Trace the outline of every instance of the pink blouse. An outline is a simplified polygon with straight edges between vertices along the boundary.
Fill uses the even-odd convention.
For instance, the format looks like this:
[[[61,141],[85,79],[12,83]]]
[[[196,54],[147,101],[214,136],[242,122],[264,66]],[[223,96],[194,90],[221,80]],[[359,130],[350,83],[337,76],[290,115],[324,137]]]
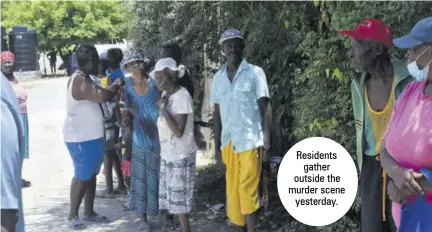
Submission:
[[[21,111],[21,113],[27,113],[27,98],[28,96],[24,88],[19,82],[17,78],[14,79],[16,80],[10,82],[16,95],[18,99]]]
[[[390,155],[403,167],[412,169],[416,171],[422,168],[432,168],[432,95],[424,95],[424,89],[427,81],[416,81],[409,84],[396,103],[394,107],[393,112],[384,137],[386,140],[386,148]],[[400,220],[400,211],[401,205],[393,202],[393,215],[396,225],[399,226]],[[428,201],[432,203],[432,191],[425,194]]]

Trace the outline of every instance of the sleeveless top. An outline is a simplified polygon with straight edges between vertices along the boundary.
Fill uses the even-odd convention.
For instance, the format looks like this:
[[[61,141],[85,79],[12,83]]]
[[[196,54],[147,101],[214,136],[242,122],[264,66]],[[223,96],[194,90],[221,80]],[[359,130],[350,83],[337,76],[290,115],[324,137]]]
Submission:
[[[65,142],[79,142],[88,141],[105,137],[104,136],[104,130],[103,117],[101,109],[98,103],[87,100],[75,100],[72,95],[72,87],[74,79],[77,75],[87,75],[80,71],[76,71],[72,76],[69,85],[67,89],[67,115],[64,123],[63,130],[63,134]]]
[[[375,111],[370,105],[366,87],[365,90],[365,99],[367,107],[366,118],[365,123],[366,127],[372,129],[371,131],[367,132],[365,137],[367,145],[367,149],[365,149],[365,154],[370,156],[374,156],[379,154],[381,150],[381,142],[390,119],[393,110],[394,100],[395,81],[393,80],[391,93],[388,101],[386,107],[381,111]]]

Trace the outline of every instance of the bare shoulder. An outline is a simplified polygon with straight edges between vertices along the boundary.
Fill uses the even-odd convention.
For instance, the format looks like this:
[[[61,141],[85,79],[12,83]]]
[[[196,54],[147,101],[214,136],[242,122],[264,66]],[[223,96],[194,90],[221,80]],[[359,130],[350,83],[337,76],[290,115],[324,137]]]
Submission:
[[[80,72],[76,72],[74,73],[73,73],[69,81],[68,86],[68,88],[70,84],[72,84],[71,91],[72,91],[72,95],[75,100],[83,100],[80,93],[81,93],[81,91],[85,85],[92,84],[87,80],[86,75]]]

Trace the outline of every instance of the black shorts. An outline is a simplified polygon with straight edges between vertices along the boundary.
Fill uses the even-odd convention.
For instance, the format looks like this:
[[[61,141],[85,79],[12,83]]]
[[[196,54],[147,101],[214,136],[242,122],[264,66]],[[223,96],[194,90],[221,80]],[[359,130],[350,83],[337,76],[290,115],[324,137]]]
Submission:
[[[382,174],[383,170],[379,161],[373,156],[363,155],[363,165],[361,173],[360,182],[361,213],[361,232],[397,232],[392,216],[392,212],[391,208],[392,204],[387,194],[386,193],[385,222],[383,219],[383,179]],[[386,189],[389,178],[387,175],[385,186]]]
[[[56,67],[56,63],[54,62],[51,63],[50,61],[50,67]]]

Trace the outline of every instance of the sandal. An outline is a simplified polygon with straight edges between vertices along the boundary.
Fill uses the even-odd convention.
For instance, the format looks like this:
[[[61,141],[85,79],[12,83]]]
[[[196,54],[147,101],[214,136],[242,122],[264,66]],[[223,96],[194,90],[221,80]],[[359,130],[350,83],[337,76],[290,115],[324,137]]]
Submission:
[[[110,222],[107,217],[96,214],[95,214],[91,216],[84,216],[84,220],[92,222],[101,223],[110,223]]]
[[[141,223],[139,227],[139,232],[150,232],[151,230],[150,225],[147,223]]]
[[[85,229],[88,227],[78,219],[75,219],[68,222],[68,227],[74,230],[80,230]]]

